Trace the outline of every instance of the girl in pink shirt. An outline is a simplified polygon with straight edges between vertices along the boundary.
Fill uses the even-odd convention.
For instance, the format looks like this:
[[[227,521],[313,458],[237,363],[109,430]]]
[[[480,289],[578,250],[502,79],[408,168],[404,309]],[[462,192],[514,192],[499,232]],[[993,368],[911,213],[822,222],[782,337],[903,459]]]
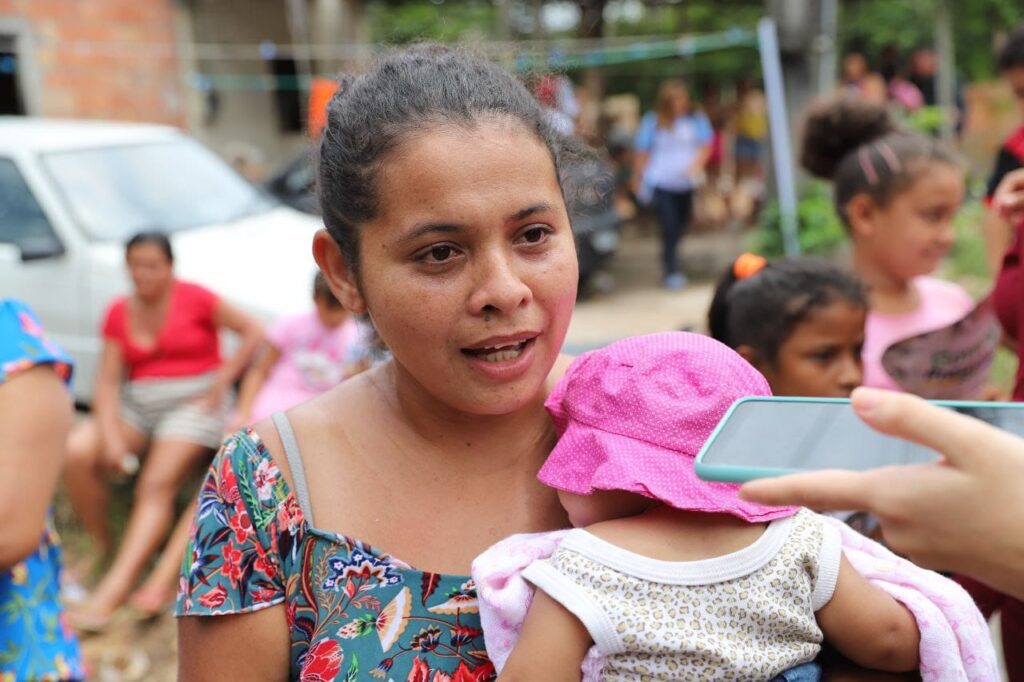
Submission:
[[[962,204],[964,193],[963,171],[954,153],[930,137],[898,129],[885,108],[853,98],[842,98],[813,106],[806,120],[800,163],[813,175],[834,182],[836,211],[852,237],[854,271],[868,284],[870,309],[863,352],[864,385],[901,390],[882,366],[882,355],[893,343],[930,331],[940,329],[961,319],[974,307],[971,297],[958,285],[930,277],[954,242],[953,218]]]
[[[232,431],[269,417],[276,412],[283,411],[317,396],[363,368],[366,347],[357,322],[333,295],[320,272],[316,274],[313,290],[314,310],[281,319],[266,332],[266,340],[256,360],[246,374],[240,389],[236,415],[230,426]]]

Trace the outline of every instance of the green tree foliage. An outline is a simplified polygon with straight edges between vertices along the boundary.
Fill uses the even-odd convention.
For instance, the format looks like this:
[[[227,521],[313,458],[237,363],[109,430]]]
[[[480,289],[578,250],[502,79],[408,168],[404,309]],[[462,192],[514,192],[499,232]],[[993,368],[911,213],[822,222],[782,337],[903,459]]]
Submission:
[[[801,189],[801,197],[798,204],[798,236],[802,252],[807,255],[826,257],[834,255],[849,238],[836,213],[830,188],[827,184],[815,181],[806,183]],[[750,235],[750,247],[752,251],[769,258],[776,258],[784,255],[784,246],[778,202],[773,201],[768,204],[761,213],[758,226]]]
[[[904,54],[917,46],[933,43],[937,0],[841,0],[840,45],[847,49],[855,48],[864,50],[870,57],[877,55],[888,45],[894,45]],[[954,47],[958,72],[968,80],[985,80],[995,76],[994,39],[996,35],[1024,22],[1024,4],[1019,0],[948,0],[952,12]]]

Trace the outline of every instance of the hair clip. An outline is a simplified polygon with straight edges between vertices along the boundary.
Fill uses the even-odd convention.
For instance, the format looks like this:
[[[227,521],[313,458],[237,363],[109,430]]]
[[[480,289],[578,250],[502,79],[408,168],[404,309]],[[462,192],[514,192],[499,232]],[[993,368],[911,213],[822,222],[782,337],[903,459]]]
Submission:
[[[892,147],[885,141],[875,143],[875,147],[878,151],[880,155],[885,161],[891,174],[895,174],[901,171],[901,164]]]
[[[876,185],[879,181],[878,175],[870,158],[869,148],[865,146],[858,151],[858,157],[862,171],[870,186]]]
[[[757,274],[767,265],[767,261],[763,256],[747,252],[740,255],[733,264],[733,273],[737,280],[742,280],[747,279]]]

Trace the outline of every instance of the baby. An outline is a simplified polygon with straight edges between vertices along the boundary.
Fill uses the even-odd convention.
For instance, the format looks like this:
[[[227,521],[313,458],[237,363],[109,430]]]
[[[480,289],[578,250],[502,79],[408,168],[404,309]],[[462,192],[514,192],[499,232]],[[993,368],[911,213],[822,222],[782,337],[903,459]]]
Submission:
[[[857,573],[843,556],[837,530],[807,509],[768,507],[740,500],[737,485],[702,481],[694,472],[694,457],[732,403],[740,397],[771,395],[765,379],[743,358],[717,341],[698,335],[674,332],[628,339],[583,356],[571,366],[546,403],[562,436],[539,473],[541,481],[556,488],[574,526],[551,557],[531,564],[522,575],[538,588],[518,641],[498,680],[579,680],[583,659],[592,646],[605,658],[600,680],[769,679],[815,659],[824,639],[858,665],[888,671],[916,670],[920,635],[913,615],[901,604]]]

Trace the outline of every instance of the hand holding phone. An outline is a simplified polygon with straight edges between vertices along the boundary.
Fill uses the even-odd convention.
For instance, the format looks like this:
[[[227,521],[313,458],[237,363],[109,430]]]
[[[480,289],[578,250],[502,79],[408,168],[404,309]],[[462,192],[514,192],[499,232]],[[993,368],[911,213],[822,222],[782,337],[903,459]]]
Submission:
[[[801,505],[820,510],[855,509],[877,515],[888,545],[923,566],[973,576],[1008,594],[1024,599],[1024,512],[1020,503],[1024,496],[1024,441],[1018,436],[937,407],[911,395],[864,388],[855,390],[852,403],[857,415],[878,432],[911,441],[942,455],[943,463],[882,468],[860,472],[836,470],[804,473],[755,481],[742,486],[740,497],[766,504]]]

